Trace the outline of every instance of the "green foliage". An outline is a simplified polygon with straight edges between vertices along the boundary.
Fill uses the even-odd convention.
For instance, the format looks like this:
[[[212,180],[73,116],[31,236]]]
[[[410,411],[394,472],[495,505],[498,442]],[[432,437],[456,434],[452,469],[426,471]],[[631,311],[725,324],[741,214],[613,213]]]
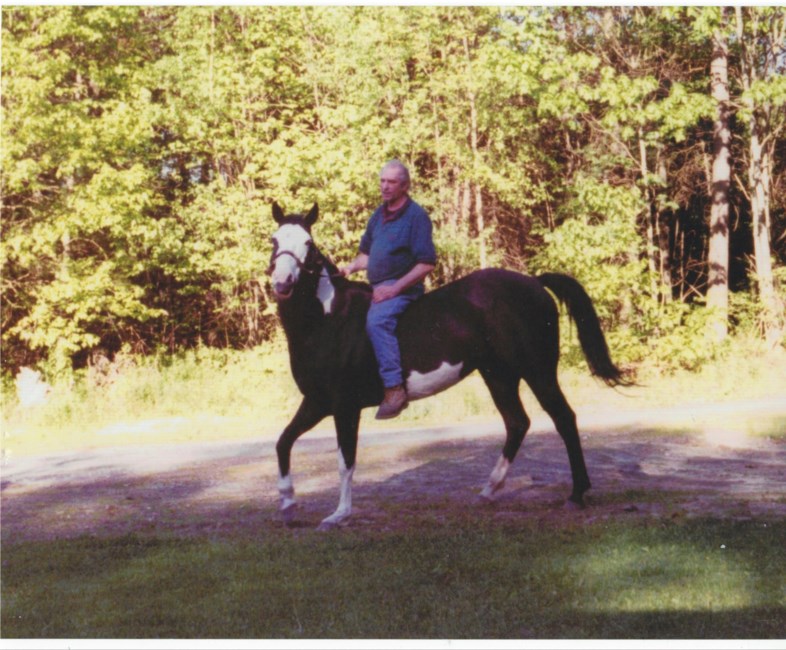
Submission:
[[[571,272],[584,281],[628,359],[636,360],[654,345],[644,339],[660,335],[651,279],[642,260],[654,254],[645,237],[652,208],[676,232],[700,243],[683,253],[676,238],[667,243],[679,295],[694,295],[702,280],[700,219],[686,217],[706,196],[703,159],[713,107],[707,92],[706,67],[715,30],[734,30],[732,8],[432,7],[3,7],[2,48],[2,340],[6,367],[45,364],[52,375],[67,375],[99,347],[115,352],[124,345],[148,354],[165,344],[171,351],[201,345],[252,347],[272,336],[274,306],[260,277],[269,256],[270,202],[277,200],[291,213],[319,204],[321,215],[315,234],[324,252],[339,262],[353,257],[366,220],[378,202],[377,172],[385,160],[399,157],[413,170],[413,194],[432,215],[441,262],[434,283],[449,281],[485,263]],[[738,100],[766,110],[773,137],[783,125],[784,76],[776,64]],[[738,50],[749,41],[764,47],[772,36],[767,27],[784,18],[782,8],[744,8],[743,41],[729,41]],[[773,192],[773,242],[782,231],[784,205]],[[687,336],[686,312],[677,307],[666,319]],[[777,148],[771,172],[776,187],[783,174],[783,157]]]
[[[586,177],[576,179],[570,199],[566,201],[561,212],[565,219],[554,230],[543,235],[546,245],[532,260],[533,269],[539,272],[554,270],[569,274],[581,282],[594,301],[599,315],[608,329],[635,325],[635,317],[631,310],[640,307],[642,300],[648,299],[644,293],[645,276],[641,256],[642,243],[637,231],[636,221],[644,206],[638,188],[613,187]],[[615,273],[607,273],[610,267],[615,267]]]
[[[702,305],[688,305],[678,302],[673,302],[660,308],[650,316],[650,322],[655,324],[649,338],[650,342],[648,359],[665,369],[682,368],[695,371],[717,357],[720,351],[716,342],[706,335],[710,312]]]
[[[23,437],[38,431],[57,431],[60,445],[74,445],[74,436],[95,440],[96,433],[115,424],[143,421],[163,421],[202,414],[208,424],[215,418],[251,420],[277,433],[298,406],[300,396],[290,374],[288,356],[281,342],[244,351],[210,348],[203,346],[171,354],[164,349],[149,355],[135,355],[127,350],[121,351],[112,362],[104,366],[95,365],[74,375],[71,382],[56,384],[47,403],[30,413],[20,409],[13,399],[7,399],[8,432],[20,431]],[[205,432],[193,430],[193,425],[186,431],[152,432],[154,440],[163,435],[168,439],[185,440]],[[131,435],[128,441],[137,443],[147,439],[142,425],[137,436]],[[28,448],[25,440],[14,440],[13,435],[7,442],[12,447]],[[109,441],[119,444],[122,437],[114,436]],[[9,385],[6,399],[14,393]],[[227,431],[220,431],[219,437],[230,435]]]

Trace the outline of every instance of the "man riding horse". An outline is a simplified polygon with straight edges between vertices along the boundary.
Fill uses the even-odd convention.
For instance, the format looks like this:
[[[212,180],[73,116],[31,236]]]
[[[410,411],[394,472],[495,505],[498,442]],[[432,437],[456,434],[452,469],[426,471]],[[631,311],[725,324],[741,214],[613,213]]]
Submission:
[[[291,451],[298,438],[330,415],[337,430],[340,500],[335,512],[320,523],[321,530],[329,529],[347,521],[352,511],[352,484],[356,461],[361,410],[388,401],[380,417],[393,417],[411,400],[425,398],[449,388],[474,372],[480,373],[504,422],[506,438],[502,453],[479,496],[490,501],[502,487],[531,423],[519,396],[519,384],[523,379],[553,421],[567,451],[573,486],[567,502],[580,508],[590,484],[574,414],[559,385],[557,371],[559,355],[559,317],[555,297],[567,306],[591,372],[609,385],[627,385],[623,372],[613,363],[591,299],[578,281],[559,272],[528,276],[501,268],[478,270],[423,295],[422,279],[435,267],[429,217],[407,195],[409,181],[400,163],[391,163],[382,170],[381,187],[385,204],[373,214],[356,260],[341,272],[319,249],[310,232],[319,215],[316,203],[307,214],[285,214],[276,202],[271,209],[278,228],[272,236],[272,252],[269,272],[281,322],[288,343],[292,375],[304,399],[276,443],[279,471],[280,511],[285,522],[292,522],[297,505],[291,471]],[[382,321],[398,318],[398,325],[388,325],[387,347],[379,348],[379,337],[374,325],[380,318],[368,314],[384,307]],[[341,277],[365,267],[374,286]],[[400,374],[387,377],[391,345]],[[384,385],[379,366],[386,368]],[[377,248],[385,254],[377,260]]]
[[[392,160],[385,165],[380,174],[380,188],[383,202],[371,216],[359,246],[359,255],[340,271],[346,277],[357,271],[367,270],[368,279],[373,288],[372,302],[368,312],[366,330],[375,353],[385,391],[383,400],[376,415],[377,419],[395,418],[409,404],[402,372],[400,351],[396,331],[399,318],[409,305],[424,294],[424,279],[436,266],[436,254],[432,236],[432,224],[425,210],[409,197],[410,179],[408,169],[400,161]]]

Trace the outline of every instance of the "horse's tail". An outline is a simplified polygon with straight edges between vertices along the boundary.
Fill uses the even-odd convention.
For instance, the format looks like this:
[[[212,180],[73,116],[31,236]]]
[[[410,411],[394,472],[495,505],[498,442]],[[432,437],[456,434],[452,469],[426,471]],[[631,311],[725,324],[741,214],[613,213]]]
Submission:
[[[566,305],[570,316],[577,325],[579,340],[592,374],[600,378],[609,386],[630,385],[630,381],[625,378],[623,371],[613,363],[593,302],[580,283],[570,276],[556,273],[547,273],[537,276],[540,283],[553,292],[562,303]]]

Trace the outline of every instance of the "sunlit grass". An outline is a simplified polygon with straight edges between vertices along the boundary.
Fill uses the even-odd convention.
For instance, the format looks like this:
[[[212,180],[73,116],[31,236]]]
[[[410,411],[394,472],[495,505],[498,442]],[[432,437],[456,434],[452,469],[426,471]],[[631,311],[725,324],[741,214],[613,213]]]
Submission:
[[[616,583],[616,589],[600,602],[596,602],[592,608],[604,612],[633,612],[664,611],[697,612],[743,609],[757,604],[755,590],[758,585],[752,573],[745,567],[736,566],[726,557],[738,558],[726,544],[719,544],[714,549],[700,548],[681,542],[658,540],[652,545],[621,544],[615,548],[603,548],[599,553],[589,553],[579,570],[586,573],[587,584],[599,588],[610,582]]]
[[[427,525],[413,514],[396,533],[344,529],[330,535],[272,527],[262,530],[256,538],[194,539],[127,537],[103,540],[89,538],[3,546],[3,636],[43,637],[354,638],[779,638],[786,610],[786,571],[781,556],[786,539],[786,524],[780,523],[696,521],[653,525],[596,524],[583,527],[554,528],[523,521],[514,526],[486,526],[481,516],[465,515],[449,517],[442,526]]]
[[[108,386],[91,386],[84,375],[77,376],[73,384],[56,385],[48,405],[31,411],[19,409],[6,381],[3,402],[3,449],[10,454],[30,454],[97,446],[276,437],[295,412],[301,397],[292,378],[284,341],[278,341],[246,352],[201,349],[173,357],[137,359],[135,365],[127,365],[117,379]],[[737,354],[724,357],[694,373],[680,372],[661,377],[656,367],[640,366],[637,386],[612,391],[580,368],[562,367],[559,374],[563,389],[581,422],[609,414],[620,414],[638,409],[662,409],[679,404],[782,397],[781,386],[786,385],[786,359],[742,348]],[[500,420],[482,379],[476,374],[442,394],[412,403],[396,421],[382,425],[374,420],[374,409],[364,411],[362,429],[436,425]],[[732,425],[743,435],[774,437],[786,435],[783,421],[723,413],[716,418],[721,424]],[[528,413],[536,422],[546,417],[526,385],[522,383],[521,396]],[[697,423],[688,418],[677,425],[689,428]],[[326,419],[321,428],[330,432],[333,423]]]

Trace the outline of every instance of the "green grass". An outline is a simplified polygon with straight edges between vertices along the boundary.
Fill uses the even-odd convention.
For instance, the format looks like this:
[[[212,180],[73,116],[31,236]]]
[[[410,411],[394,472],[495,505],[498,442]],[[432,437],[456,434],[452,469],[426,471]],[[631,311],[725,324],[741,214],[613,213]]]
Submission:
[[[279,434],[296,410],[301,398],[290,373],[285,341],[278,341],[244,352],[201,348],[171,357],[136,358],[134,365],[126,365],[118,379],[108,386],[92,386],[85,373],[76,376],[74,382],[57,385],[48,404],[33,411],[22,411],[15,402],[11,381],[4,382],[2,415],[3,449],[13,454],[22,455],[99,446],[273,437]],[[782,386],[786,384],[786,357],[741,344],[738,350],[704,366],[699,372],[680,371],[663,376],[657,367],[645,365],[638,367],[639,386],[611,391],[589,375],[586,369],[560,366],[560,382],[569,401],[580,418],[597,413],[611,413],[694,402],[753,399],[782,395]],[[475,373],[459,385],[439,395],[412,403],[402,415],[386,427],[429,426],[500,418],[481,378]],[[522,382],[521,396],[531,418],[544,415],[528,388]],[[751,435],[777,435],[780,428],[742,423]],[[365,410],[361,424],[363,430],[379,426],[371,409]],[[328,420],[321,426],[332,427]]]
[[[523,522],[490,528],[472,515],[460,515],[438,526],[416,520],[396,534],[348,529],[329,534],[272,527],[259,539],[183,539],[164,537],[87,538],[3,546],[2,631],[5,638],[154,638],[778,638],[783,636],[786,611],[785,523],[696,521],[638,524],[608,523],[558,528]]]

